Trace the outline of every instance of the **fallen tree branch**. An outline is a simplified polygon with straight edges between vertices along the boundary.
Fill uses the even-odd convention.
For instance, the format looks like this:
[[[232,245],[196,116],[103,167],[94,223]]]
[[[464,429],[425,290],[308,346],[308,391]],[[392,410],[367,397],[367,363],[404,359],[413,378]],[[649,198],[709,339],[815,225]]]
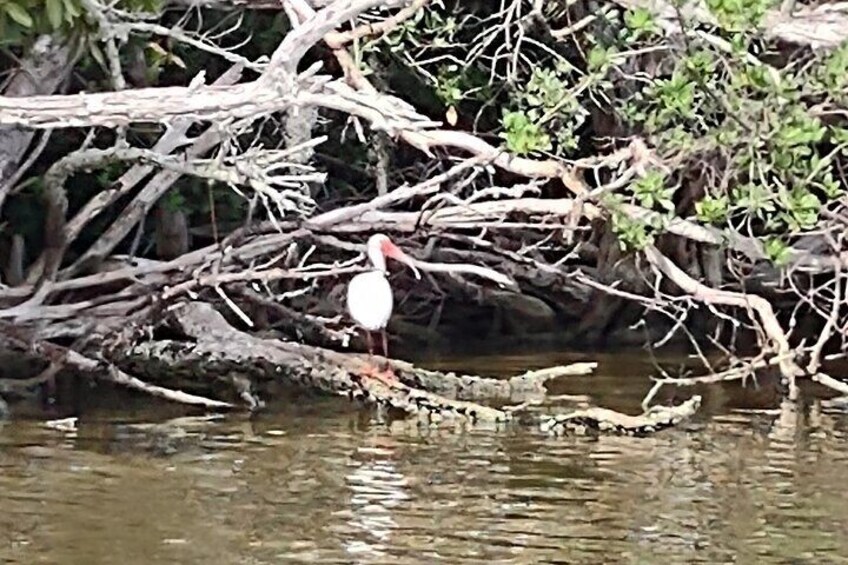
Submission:
[[[160,345],[140,343],[125,352],[114,352],[120,358],[136,367],[146,366],[151,372],[188,370],[194,372],[200,369],[209,375],[229,375],[232,370],[252,375],[258,383],[280,381],[344,396],[352,396],[369,403],[392,407],[417,416],[439,418],[453,417],[473,422],[507,422],[511,417],[508,413],[468,401],[452,399],[403,384],[390,388],[371,379],[363,379],[360,375],[365,363],[365,356],[347,354],[296,343],[255,337],[235,329],[208,303],[195,302],[177,305],[171,311],[175,326],[195,342],[182,347],[176,342],[165,342]],[[419,385],[434,378],[435,372],[422,371],[406,364],[392,364],[401,382]],[[477,390],[492,388],[496,394],[508,391],[508,385],[502,385],[499,380],[479,378]],[[480,382],[491,381],[491,387],[479,386]],[[466,384],[465,391],[471,390]]]
[[[195,394],[191,394],[147,383],[122,371],[111,363],[105,363],[105,380],[160,398],[184,404],[203,406],[209,408],[230,408],[234,406],[230,403],[211,399]],[[68,350],[65,358],[68,365],[85,372],[96,372],[104,369],[104,364],[84,356],[72,350]]]
[[[541,431],[554,435],[569,433],[585,434],[591,431],[633,436],[647,435],[678,424],[694,416],[701,404],[701,396],[696,395],[677,406],[654,406],[641,415],[633,416],[598,407],[594,407],[565,414],[545,417],[540,425]]]
[[[313,388],[401,411],[427,422],[460,421],[477,425],[503,424],[514,420],[517,410],[499,410],[463,398],[516,399],[537,405],[545,393],[544,382],[567,375],[587,374],[595,369],[596,363],[584,363],[533,371],[505,380],[442,373],[420,369],[408,363],[388,359],[401,382],[389,387],[380,382],[361,378],[360,373],[364,357],[299,344],[255,337],[232,328],[211,305],[198,302],[177,305],[171,311],[175,325],[195,342],[180,345],[175,341],[139,343],[119,355],[125,363],[146,366],[149,372],[161,374],[171,371],[202,371],[209,376],[228,375],[235,367],[240,374],[249,374],[257,381],[283,382]],[[599,407],[544,419],[542,428],[552,433],[579,432],[581,428],[593,428],[601,432],[636,435],[646,435],[676,424],[694,414],[700,404],[700,397],[694,397],[679,407],[655,407],[642,416],[633,417]],[[165,370],[160,372],[159,363],[165,364]]]
[[[34,379],[43,380],[51,378],[62,368],[69,367],[88,375],[99,375],[107,380],[157,397],[184,404],[203,406],[209,408],[231,408],[231,404],[197,395],[150,384],[128,374],[109,362],[95,360],[71,349],[46,341],[33,341],[31,336],[13,327],[4,324],[0,333],[3,345],[11,350],[23,351],[32,354],[42,355],[51,364]],[[36,380],[26,379],[27,384],[36,384]]]
[[[164,372],[186,370],[194,372],[200,368],[209,375],[227,375],[235,366],[239,372],[253,374],[257,382],[282,380],[290,384],[303,385],[339,395],[356,397],[366,402],[396,408],[410,414],[433,419],[458,418],[473,422],[506,422],[512,418],[512,414],[475,403],[471,399],[525,399],[529,396],[544,395],[544,382],[569,374],[586,374],[595,368],[595,363],[583,363],[541,371],[529,372],[507,380],[439,373],[418,368],[409,363],[375,357],[376,362],[389,361],[402,384],[389,388],[378,382],[361,378],[360,373],[366,360],[364,356],[339,352],[291,342],[259,338],[236,330],[208,303],[179,304],[171,310],[175,325],[196,342],[180,346],[177,342],[141,343],[117,355],[134,366],[145,365],[148,372],[160,372],[157,360],[165,365]]]

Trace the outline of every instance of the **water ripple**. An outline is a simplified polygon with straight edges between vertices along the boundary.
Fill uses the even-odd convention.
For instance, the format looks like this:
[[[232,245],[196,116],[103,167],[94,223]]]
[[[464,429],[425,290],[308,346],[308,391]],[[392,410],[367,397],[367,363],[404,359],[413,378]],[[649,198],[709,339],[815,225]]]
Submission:
[[[671,430],[649,438],[553,438],[531,431],[493,433],[429,431],[394,425],[373,425],[367,418],[284,412],[255,420],[175,420],[155,425],[83,420],[72,434],[29,423],[13,423],[0,430],[0,562],[113,562],[116,556],[145,556],[145,563],[201,562],[218,563],[431,563],[735,563],[840,562],[848,552],[844,524],[848,522],[848,498],[844,486],[846,426],[841,412],[784,405],[760,412],[730,412],[716,416],[694,431]]]

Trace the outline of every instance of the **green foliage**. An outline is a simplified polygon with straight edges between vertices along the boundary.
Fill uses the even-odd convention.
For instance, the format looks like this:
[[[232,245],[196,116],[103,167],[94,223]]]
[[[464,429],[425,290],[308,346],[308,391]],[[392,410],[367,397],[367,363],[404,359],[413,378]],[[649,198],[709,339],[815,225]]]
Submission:
[[[629,41],[636,41],[646,36],[650,36],[659,33],[660,29],[653,15],[648,9],[641,7],[636,7],[626,11],[624,15],[624,21],[630,33],[627,38]]]
[[[41,34],[50,33],[68,34],[89,32],[95,28],[93,20],[87,16],[81,0],[0,0],[0,45],[16,45],[27,41]],[[161,11],[162,0],[119,0],[116,4],[117,8],[133,12],[157,13]]]
[[[707,194],[693,203],[694,216],[698,221],[733,231],[744,225],[746,231],[762,238],[769,257],[776,263],[786,260],[793,236],[815,229],[820,224],[822,208],[831,200],[845,196],[847,188],[835,161],[848,154],[848,132],[840,126],[827,126],[818,114],[810,111],[810,101],[830,100],[848,102],[848,43],[804,65],[771,68],[771,59],[763,57],[755,25],[775,2],[763,0],[708,0],[708,6],[721,24],[724,44],[691,38],[682,52],[649,80],[640,82],[636,94],[615,104],[619,115],[630,128],[642,132],[657,154],[699,163],[699,167],[716,167],[711,180],[723,179],[722,185],[708,185]],[[623,16],[631,32],[622,40],[635,51],[650,38],[651,15],[634,9]],[[633,203],[656,210],[661,185],[657,177],[643,179],[624,195]],[[621,233],[631,241],[639,241],[638,231],[619,221]]]
[[[451,106],[456,104],[463,99],[463,77],[457,65],[448,65],[440,69],[436,81],[436,94],[446,105]]]
[[[777,3],[770,0],[707,0],[706,4],[712,13],[716,16],[723,27],[734,30],[749,30],[759,25],[767,10]]]
[[[776,237],[770,237],[765,239],[764,246],[764,250],[766,254],[773,263],[778,266],[782,266],[786,264],[791,255],[790,247],[782,240]]]
[[[666,187],[664,176],[658,171],[652,170],[647,172],[645,176],[636,181],[633,185],[633,192],[638,203],[643,207],[649,209],[653,209],[657,206],[666,212],[670,212],[674,210],[674,205],[672,199],[673,193],[673,189]]]
[[[634,218],[623,208],[624,198],[620,195],[611,194],[606,196],[604,200],[604,206],[611,211],[611,224],[612,232],[616,235],[620,248],[624,252],[634,252],[639,251],[654,243],[655,234],[659,226],[640,218]]]
[[[622,251],[628,252],[642,250],[645,246],[653,244],[656,234],[662,232],[666,224],[672,217],[675,207],[673,200],[675,188],[668,186],[666,174],[653,168],[632,183],[625,194],[608,195],[604,205],[611,210],[611,222],[613,231],[616,235]],[[633,217],[624,209],[623,204],[630,201],[655,213],[647,219],[640,217]]]
[[[567,86],[560,76],[565,73],[563,68],[555,69],[535,68],[532,73],[524,91],[519,94],[529,107],[535,107],[547,110],[555,108],[562,102],[567,93]]]
[[[631,218],[628,214],[617,212],[613,212],[611,216],[612,228],[617,237],[621,250],[627,252],[641,251],[648,246],[654,244],[654,234],[647,223],[636,219]]]
[[[611,48],[606,48],[599,45],[595,45],[590,50],[587,57],[587,67],[590,72],[594,73],[605,74],[613,61],[614,50]]]
[[[544,132],[538,123],[534,123],[525,112],[504,112],[503,119],[504,132],[499,135],[506,140],[507,148],[518,155],[524,155],[540,151],[547,151],[551,149],[551,143],[550,136]]]
[[[817,224],[819,212],[821,207],[821,203],[816,195],[803,188],[799,187],[789,192],[782,192],[781,197],[782,209],[779,218],[794,232],[812,229]]]
[[[51,33],[61,31],[67,31],[78,23],[83,11],[79,0],[0,0],[0,44],[14,45],[25,41],[29,38],[41,33]]]
[[[681,71],[673,74],[671,78],[657,80],[647,93],[647,98],[651,99],[656,108],[656,113],[646,122],[650,129],[654,131],[669,127],[678,120],[689,120],[694,118],[694,114],[696,98],[696,84],[687,73]]]
[[[523,154],[535,151],[546,151],[563,156],[576,149],[579,141],[577,131],[584,123],[589,113],[581,106],[579,99],[572,93],[581,86],[575,85],[575,69],[560,59],[549,69],[539,67],[532,70],[526,83],[519,86],[513,98],[515,110],[505,112],[501,125],[504,131],[499,136],[507,141],[507,149]]]
[[[702,199],[695,203],[695,208],[698,219],[705,223],[716,224],[720,224],[726,221],[728,217],[729,205],[729,198],[725,195],[715,197],[707,195]]]
[[[848,44],[847,42],[826,56],[822,62],[816,69],[814,76],[817,84],[820,89],[843,100],[844,100],[848,89]]]

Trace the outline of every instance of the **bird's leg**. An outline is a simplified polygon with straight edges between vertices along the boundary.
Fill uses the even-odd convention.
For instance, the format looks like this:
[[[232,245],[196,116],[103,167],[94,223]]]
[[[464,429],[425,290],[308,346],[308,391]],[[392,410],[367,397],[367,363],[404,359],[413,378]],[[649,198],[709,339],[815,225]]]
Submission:
[[[373,374],[378,372],[378,365],[374,359],[374,347],[373,338],[372,334],[370,330],[365,330],[368,351],[368,355],[367,374]]]
[[[369,353],[368,362],[364,371],[363,370],[363,375],[381,382],[387,386],[391,386],[395,380],[393,373],[389,369],[381,370],[374,359],[374,348],[373,337],[370,330],[366,330],[366,339]],[[386,351],[385,346],[385,332],[383,335],[384,353]]]
[[[397,378],[391,368],[388,353],[388,343],[387,334],[385,328],[381,328],[381,334],[382,340],[383,352],[385,359],[385,365],[384,372],[387,377],[393,381],[397,381]]]
[[[369,356],[369,360],[373,362],[373,339],[370,330],[365,330],[368,350]]]
[[[382,342],[383,350],[383,354],[386,359],[386,364],[388,368],[388,346],[387,333],[384,327],[381,331]]]

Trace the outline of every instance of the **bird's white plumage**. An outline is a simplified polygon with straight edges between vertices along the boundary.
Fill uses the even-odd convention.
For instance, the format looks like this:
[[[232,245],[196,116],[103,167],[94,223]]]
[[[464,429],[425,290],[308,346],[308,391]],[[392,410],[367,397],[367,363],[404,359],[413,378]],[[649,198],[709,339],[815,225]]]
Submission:
[[[391,316],[393,308],[393,296],[391,287],[383,272],[375,270],[357,275],[351,281],[348,287],[347,298],[347,307],[352,318],[363,328],[370,331],[377,331],[385,328]]]

